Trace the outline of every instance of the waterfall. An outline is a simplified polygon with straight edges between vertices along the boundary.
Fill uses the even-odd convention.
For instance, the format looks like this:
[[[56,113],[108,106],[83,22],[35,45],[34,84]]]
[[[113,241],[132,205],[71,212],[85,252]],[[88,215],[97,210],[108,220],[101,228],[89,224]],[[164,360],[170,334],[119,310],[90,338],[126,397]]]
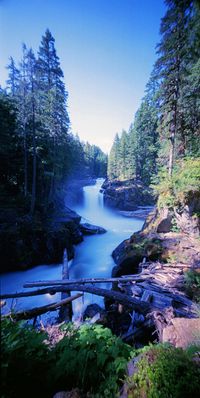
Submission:
[[[101,209],[104,207],[104,200],[103,193],[101,192],[99,192],[98,197],[98,204]]]

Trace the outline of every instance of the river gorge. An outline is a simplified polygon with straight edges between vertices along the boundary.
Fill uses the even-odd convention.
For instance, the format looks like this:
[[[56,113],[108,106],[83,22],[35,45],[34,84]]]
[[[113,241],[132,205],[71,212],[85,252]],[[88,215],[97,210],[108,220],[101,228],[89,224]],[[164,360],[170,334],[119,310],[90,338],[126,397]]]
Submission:
[[[72,208],[82,217],[82,222],[88,222],[105,228],[107,232],[99,235],[85,236],[83,242],[76,246],[74,259],[69,262],[69,271],[70,279],[101,277],[111,277],[112,269],[115,265],[111,255],[116,246],[134,232],[140,230],[143,224],[143,220],[136,217],[129,217],[125,216],[121,213],[104,206],[103,199],[103,194],[99,192],[104,179],[97,179],[95,185],[83,186],[83,194],[78,202],[73,204]],[[46,265],[45,264],[23,271],[5,273],[1,275],[1,288],[2,294],[11,292],[22,291],[23,284],[28,281],[60,279],[62,274],[62,264]],[[4,311],[8,311],[8,307],[12,306],[14,310],[27,309],[32,307],[44,305],[55,301],[59,298],[59,294],[52,296],[48,294],[41,296],[21,298],[16,301],[7,300],[6,306],[4,307]],[[103,306],[103,298],[84,293],[84,301],[82,298],[75,301],[73,305],[74,316],[76,319],[88,304],[97,303]],[[109,286],[104,284],[103,287],[111,288]]]

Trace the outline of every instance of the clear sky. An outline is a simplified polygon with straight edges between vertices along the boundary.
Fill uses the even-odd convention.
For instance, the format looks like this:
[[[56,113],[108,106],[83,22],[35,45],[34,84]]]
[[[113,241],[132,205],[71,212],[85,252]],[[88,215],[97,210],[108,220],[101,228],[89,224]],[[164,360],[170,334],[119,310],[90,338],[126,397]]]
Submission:
[[[21,44],[24,42],[30,47],[37,51],[42,36],[48,27],[55,38],[57,51],[65,77],[66,88],[69,93],[68,108],[73,132],[78,133],[81,139],[100,146],[104,151],[109,151],[115,134],[123,129],[128,129],[143,96],[145,87],[156,58],[155,51],[155,46],[159,40],[159,32],[160,20],[165,11],[164,0],[0,0],[0,83],[4,88],[7,77],[6,65],[11,54],[17,62],[21,55]]]

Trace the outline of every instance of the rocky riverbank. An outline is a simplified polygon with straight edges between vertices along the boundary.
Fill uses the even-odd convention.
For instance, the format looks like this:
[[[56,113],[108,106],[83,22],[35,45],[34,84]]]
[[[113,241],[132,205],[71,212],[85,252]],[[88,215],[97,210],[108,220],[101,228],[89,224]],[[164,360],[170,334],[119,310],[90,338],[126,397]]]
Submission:
[[[116,180],[112,181],[106,180],[102,186],[104,197],[104,201],[106,205],[116,208],[120,210],[131,211],[136,210],[140,206],[150,206],[154,205],[155,201],[152,190],[148,187],[144,186],[142,182],[138,180],[134,180],[120,181]]]
[[[117,326],[115,320],[120,307],[108,303],[107,310],[112,312],[113,322],[112,328],[115,333],[119,333],[125,341],[133,341],[140,344],[144,341],[163,341],[173,342],[176,346],[184,347],[186,342],[199,341],[199,337],[192,336],[192,318],[198,318],[198,312],[196,303],[200,298],[199,276],[200,272],[200,234],[198,210],[199,202],[191,198],[186,207],[182,207],[181,213],[177,208],[169,210],[165,209],[160,210],[156,209],[149,215],[141,231],[133,234],[130,238],[124,241],[113,251],[112,255],[116,265],[113,269],[112,276],[117,277],[124,275],[132,276],[134,281],[121,283],[113,288],[126,294],[150,305],[148,318],[134,311],[131,317],[127,309],[121,307],[119,316],[121,320]],[[187,222],[181,222],[187,214]],[[187,210],[192,207],[192,214]],[[153,330],[157,333],[152,335]],[[184,336],[182,332],[185,327]],[[191,277],[194,281],[190,282]],[[197,325],[200,326],[200,320]]]
[[[8,211],[5,215],[6,219],[1,216],[0,243],[0,254],[1,272],[7,272],[13,270],[30,268],[30,267],[41,264],[49,264],[61,262],[64,248],[67,248],[69,258],[73,258],[74,252],[73,245],[78,243],[83,240],[79,225],[81,217],[77,214],[68,208],[63,207],[61,212],[54,212],[51,208],[51,213],[45,216],[38,211],[34,216],[26,215],[21,216],[10,210],[10,216],[12,212],[12,217],[8,218]]]
[[[64,247],[67,248],[68,258],[71,259],[74,257],[74,246],[83,240],[84,228],[80,225],[81,217],[67,206],[66,202],[77,201],[81,196],[83,186],[87,184],[94,184],[96,180],[92,179],[76,180],[70,181],[67,185],[58,191],[53,200],[46,209],[38,207],[33,217],[27,213],[24,208],[13,206],[4,206],[0,213],[0,261],[1,267],[0,272],[5,272],[26,269],[39,264],[49,264],[58,263],[62,261]],[[92,226],[90,226],[90,233],[98,233],[97,229],[92,230]]]

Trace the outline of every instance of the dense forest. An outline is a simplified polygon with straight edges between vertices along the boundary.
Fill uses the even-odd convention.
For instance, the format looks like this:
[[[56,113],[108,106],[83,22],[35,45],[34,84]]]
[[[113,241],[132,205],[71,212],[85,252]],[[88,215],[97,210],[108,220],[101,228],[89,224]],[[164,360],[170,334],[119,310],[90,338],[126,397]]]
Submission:
[[[107,157],[97,146],[81,142],[78,135],[73,135],[70,126],[70,120],[67,108],[68,93],[65,88],[64,77],[56,51],[54,38],[48,29],[42,38],[37,57],[32,49],[28,49],[25,44],[23,45],[21,62],[17,65],[11,56],[8,68],[8,78],[6,90],[0,89],[0,101],[1,119],[0,123],[1,151],[1,176],[0,184],[2,204],[8,203],[10,197],[15,201],[17,197],[19,202],[25,204],[27,211],[33,214],[37,204],[47,205],[51,202],[58,187],[70,179],[93,177],[102,177],[106,175]]]
[[[171,1],[166,1],[168,9],[161,21],[161,40],[157,47],[157,59],[146,87],[145,95],[128,131],[122,131],[121,135],[116,134],[112,148],[110,152],[108,163],[108,176],[110,180],[117,179],[123,180],[135,178],[141,180],[144,184],[149,185],[156,174],[164,167],[170,177],[177,160],[200,156],[200,7],[198,1]]]
[[[161,22],[161,40],[157,47],[157,58],[142,101],[129,130],[116,135],[108,158],[97,146],[82,142],[71,130],[67,105],[68,95],[53,36],[48,29],[42,39],[37,56],[23,44],[22,59],[18,66],[11,57],[8,67],[9,78],[6,89],[0,89],[1,174],[0,179],[0,261],[6,274],[1,295],[0,307],[6,309],[1,320],[1,346],[2,398],[32,397],[117,398],[199,398],[200,376],[200,152],[200,0],[165,0],[166,13]],[[132,206],[110,213],[100,200],[99,185],[88,187],[85,213],[75,213],[85,206],[72,210],[66,207],[66,191],[78,186],[77,194],[82,200],[82,188],[90,178],[105,177],[107,172],[108,179],[103,185],[105,206],[105,194]],[[37,298],[43,294],[48,305],[20,310],[15,299]],[[22,274],[7,271],[22,270],[39,264],[43,266],[31,269],[29,282],[24,285]],[[64,309],[46,324],[41,315],[59,308]],[[146,205],[154,189],[157,205],[150,209]],[[79,297],[81,301],[73,308],[75,321],[70,322],[72,310],[70,303]],[[99,223],[106,224],[106,229],[88,223],[96,216]],[[94,302],[94,296],[104,297],[104,308],[100,306],[103,300]],[[83,241],[84,230],[86,236],[99,233],[102,237],[88,237]],[[81,242],[80,248],[75,255],[74,245]],[[17,291],[20,282],[25,290]],[[48,275],[47,280],[42,280],[44,275]],[[70,294],[80,291],[79,295]]]

